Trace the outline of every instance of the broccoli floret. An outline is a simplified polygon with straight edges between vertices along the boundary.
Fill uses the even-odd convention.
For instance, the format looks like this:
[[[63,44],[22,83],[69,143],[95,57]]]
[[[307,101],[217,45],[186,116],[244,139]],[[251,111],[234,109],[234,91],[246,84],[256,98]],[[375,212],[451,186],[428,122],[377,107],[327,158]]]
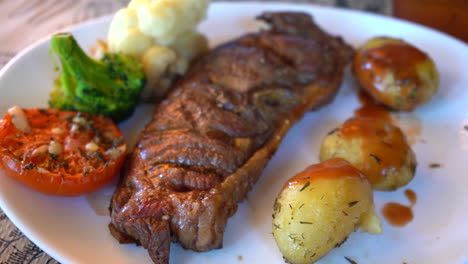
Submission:
[[[49,105],[53,108],[58,108],[64,110],[69,110],[78,111],[107,116],[117,122],[128,118],[133,112],[138,100],[141,91],[145,83],[145,75],[141,64],[134,58],[118,53],[114,54],[110,53],[105,55],[100,61],[91,58],[81,49],[72,35],[67,33],[61,33],[53,36],[51,40],[51,51],[58,55],[61,65],[61,71],[59,76],[55,82],[55,89],[50,95]]]

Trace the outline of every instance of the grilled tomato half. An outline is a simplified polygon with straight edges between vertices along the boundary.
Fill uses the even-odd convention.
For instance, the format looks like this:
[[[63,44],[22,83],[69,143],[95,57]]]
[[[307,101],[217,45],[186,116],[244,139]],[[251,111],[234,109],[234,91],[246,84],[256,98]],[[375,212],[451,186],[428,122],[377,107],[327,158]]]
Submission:
[[[94,116],[77,112],[62,111],[57,109],[23,109],[19,107],[12,107],[0,122],[0,168],[4,174],[33,189],[48,194],[63,196],[76,196],[94,191],[111,181],[118,173],[124,161],[126,149],[123,135],[111,119],[100,116]]]

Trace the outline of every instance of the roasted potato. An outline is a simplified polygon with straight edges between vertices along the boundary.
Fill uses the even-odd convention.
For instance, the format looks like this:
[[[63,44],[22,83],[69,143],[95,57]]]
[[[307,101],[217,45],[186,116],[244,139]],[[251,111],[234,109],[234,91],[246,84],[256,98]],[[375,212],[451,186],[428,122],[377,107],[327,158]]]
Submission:
[[[368,40],[357,52],[353,61],[353,72],[361,88],[377,101],[395,110],[412,111],[417,106],[428,101],[436,92],[439,86],[439,76],[434,62],[427,54],[410,44],[400,39],[385,37],[378,37]]]
[[[334,130],[327,135],[322,143],[320,154],[320,160],[323,161],[331,158],[338,157],[345,159],[358,169],[365,175],[372,185],[373,189],[380,190],[394,190],[409,183],[414,176],[417,165],[416,157],[409,145],[402,131],[397,127],[386,121],[372,118],[355,117],[348,120],[340,127]]]
[[[374,211],[372,190],[370,184],[360,171],[355,168],[343,159],[337,158],[310,166],[300,173],[290,179],[284,186],[274,203],[273,226],[273,234],[277,244],[286,261],[293,264],[312,263],[323,257],[332,249],[342,244],[351,232],[355,231],[359,226],[364,231],[374,234],[378,234],[382,231],[380,222]]]

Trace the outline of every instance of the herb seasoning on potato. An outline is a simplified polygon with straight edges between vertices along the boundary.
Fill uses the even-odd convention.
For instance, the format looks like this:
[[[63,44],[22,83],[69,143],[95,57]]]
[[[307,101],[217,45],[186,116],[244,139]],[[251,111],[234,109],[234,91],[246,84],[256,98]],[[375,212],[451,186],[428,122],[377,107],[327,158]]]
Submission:
[[[434,62],[427,54],[410,44],[400,39],[385,37],[377,37],[369,40],[358,50],[353,61],[353,70],[357,80],[362,89],[366,91],[369,95],[379,102],[395,110],[410,111],[414,110],[417,106],[426,102],[437,92],[439,84],[439,76]]]
[[[382,230],[380,222],[374,211],[373,196],[371,185],[363,174],[344,159],[336,158],[310,166],[292,178],[286,183],[275,201],[273,219],[273,234],[279,248],[287,262],[295,264],[313,263],[321,258],[334,248],[340,246],[353,231],[360,227],[363,231],[373,234],[380,234]]]

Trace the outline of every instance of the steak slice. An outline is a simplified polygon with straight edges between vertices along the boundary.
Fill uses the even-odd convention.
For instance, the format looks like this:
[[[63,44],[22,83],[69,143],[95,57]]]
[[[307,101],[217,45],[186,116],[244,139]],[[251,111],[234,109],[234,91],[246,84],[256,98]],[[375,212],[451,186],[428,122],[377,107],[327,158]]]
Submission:
[[[353,50],[341,38],[328,35],[315,25],[309,15],[304,13],[281,12],[277,13],[264,13],[259,18],[270,24],[270,30],[248,34],[218,47],[197,60],[183,79],[179,80],[163,102],[158,105],[152,120],[143,130],[136,148],[131,154],[125,167],[122,178],[112,198],[110,231],[122,243],[139,243],[145,247],[155,263],[169,263],[170,241],[179,242],[183,247],[197,251],[205,251],[222,247],[223,235],[228,218],[236,212],[238,202],[242,201],[259,177],[290,127],[308,111],[331,101],[339,88],[345,67],[353,56]]]

